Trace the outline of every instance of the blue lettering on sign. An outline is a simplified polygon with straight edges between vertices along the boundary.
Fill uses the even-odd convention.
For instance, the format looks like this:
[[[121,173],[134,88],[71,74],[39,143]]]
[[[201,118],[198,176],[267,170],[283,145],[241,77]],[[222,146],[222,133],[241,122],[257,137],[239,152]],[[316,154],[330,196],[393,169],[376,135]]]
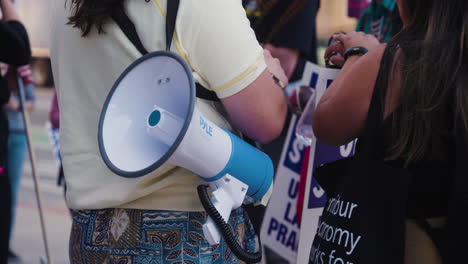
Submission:
[[[200,126],[203,131],[209,136],[213,136],[213,128],[202,118],[204,117],[200,117]]]
[[[294,202],[289,201],[286,208],[284,215],[283,220],[292,225],[296,225],[299,229],[301,227],[300,226],[297,220],[296,210],[295,203],[295,198],[296,200],[298,195],[299,189],[299,183],[297,179],[291,178],[288,189],[288,195]]]
[[[327,89],[331,84],[333,81],[334,80],[327,80],[327,87],[326,85]]]
[[[318,81],[319,77],[319,74],[315,72],[313,72],[311,78],[309,85],[310,87],[315,89],[317,86]]]
[[[306,147],[306,145],[301,142],[296,136],[296,132],[295,134],[297,123],[298,123],[298,119],[297,119],[295,125],[294,123],[293,133],[291,133],[291,135],[288,148],[284,162],[284,166],[298,174],[300,174],[301,169]]]
[[[292,250],[297,253],[298,243],[298,239],[297,232],[294,230],[289,229],[288,226],[282,223],[276,219],[275,218],[271,218],[268,226],[268,230],[267,234],[275,237],[276,241],[280,243],[287,248]]]

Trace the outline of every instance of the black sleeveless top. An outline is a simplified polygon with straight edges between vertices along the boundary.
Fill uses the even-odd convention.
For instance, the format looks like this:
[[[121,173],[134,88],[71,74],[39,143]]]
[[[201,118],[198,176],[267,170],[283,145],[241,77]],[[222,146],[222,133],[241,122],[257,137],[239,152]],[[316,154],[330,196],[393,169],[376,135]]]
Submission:
[[[419,219],[441,217],[446,217],[448,214],[448,206],[455,173],[455,143],[453,139],[449,144],[446,149],[442,150],[446,155],[447,159],[443,161],[435,160],[422,160],[415,163],[411,163],[407,167],[411,174],[410,184],[409,188],[407,210],[407,217],[413,219]],[[404,159],[396,159],[398,160],[386,161],[387,164],[393,167],[402,168],[406,165]],[[391,129],[390,122],[386,120],[382,129],[384,129],[384,136]]]
[[[414,219],[422,219],[438,217],[447,217],[446,225],[438,242],[436,241],[445,263],[460,263],[466,260],[466,252],[468,245],[468,144],[465,140],[466,131],[461,126],[461,121],[456,124],[454,114],[448,114],[440,121],[446,123],[444,132],[440,132],[440,147],[437,151],[443,154],[443,159],[438,160],[424,159],[406,166],[411,175],[407,204],[407,218]],[[382,122],[381,128],[384,136],[384,145],[389,146],[391,142],[392,114]],[[383,58],[379,73],[379,77],[375,88],[387,89],[388,78],[382,78],[382,74],[388,74],[389,65],[385,65]],[[405,167],[405,159],[401,158],[385,162],[389,165],[398,168]],[[389,51],[392,47],[387,46],[384,56],[393,56],[394,52]],[[449,101],[447,107],[452,107]]]
[[[437,136],[434,141],[439,141],[435,144],[437,149],[438,157],[443,156],[436,161],[433,155],[429,155],[421,160],[410,164],[405,164],[405,158],[399,158],[385,162],[386,164],[396,168],[407,168],[411,175],[408,197],[407,210],[407,217],[420,219],[425,218],[444,217],[448,215],[448,210],[451,191],[455,175],[456,147],[455,131],[453,127],[454,121],[453,114],[448,115],[438,119],[445,124],[440,124],[444,131],[437,131]],[[380,89],[382,92],[382,102],[385,102],[385,97],[387,92],[390,69],[393,63],[393,59],[389,59],[389,56],[395,56],[396,45],[388,44],[385,50],[374,89]],[[393,114],[390,114],[383,122],[381,126],[385,150],[390,147],[394,138],[392,134],[393,125]],[[447,107],[445,113],[453,113],[451,104],[448,102],[444,104]],[[466,173],[468,176],[468,169]]]

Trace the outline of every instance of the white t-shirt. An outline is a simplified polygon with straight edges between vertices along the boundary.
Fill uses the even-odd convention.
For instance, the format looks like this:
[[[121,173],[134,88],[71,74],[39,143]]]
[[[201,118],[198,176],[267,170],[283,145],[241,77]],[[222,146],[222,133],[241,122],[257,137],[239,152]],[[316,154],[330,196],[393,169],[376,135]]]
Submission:
[[[99,115],[109,91],[121,73],[141,55],[114,22],[110,20],[104,25],[105,34],[98,34],[95,27],[87,37],[82,38],[80,30],[67,24],[70,14],[70,1],[65,8],[63,0],[54,0],[52,26],[51,56],[54,78],[59,97],[61,149],[67,189],[67,203],[73,209],[131,208],[144,209],[190,211],[203,211],[195,189],[202,181],[191,172],[182,168],[166,164],[150,174],[134,179],[124,178],[114,174],[107,168],[100,155],[97,140]],[[267,68],[263,59],[263,51],[257,40],[239,0],[183,0],[180,4],[172,50],[182,56],[190,65],[198,82],[217,93],[218,97],[223,98],[236,94],[254,81]],[[125,5],[126,12],[135,25],[144,46],[149,52],[165,49],[165,14],[166,0],[126,0]],[[213,102],[197,99],[197,106],[205,116],[221,127],[231,128],[225,118],[217,112]]]

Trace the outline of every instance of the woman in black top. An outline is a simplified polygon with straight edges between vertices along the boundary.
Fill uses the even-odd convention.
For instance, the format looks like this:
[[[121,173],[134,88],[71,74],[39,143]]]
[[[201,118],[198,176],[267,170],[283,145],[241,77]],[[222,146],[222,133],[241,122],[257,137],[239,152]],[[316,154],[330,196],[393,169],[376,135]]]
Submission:
[[[0,6],[2,10],[3,16],[0,22],[0,62],[15,66],[20,66],[28,64],[31,56],[30,46],[26,30],[20,22],[11,0],[0,0]],[[6,161],[8,129],[8,122],[2,107],[0,107],[0,166],[3,170],[0,174],[0,256],[0,264],[7,263],[8,259],[10,225],[11,203],[11,198],[9,178],[5,169]],[[2,106],[8,102],[10,93],[2,77],[0,75],[0,106]]]
[[[343,67],[337,78],[322,97],[314,115],[313,127],[315,134],[320,141],[334,145],[341,145],[361,136],[367,119],[370,102],[377,79],[385,80],[380,87],[387,94],[381,99],[385,119],[381,127],[385,135],[385,162],[393,167],[407,168],[413,177],[409,192],[406,228],[406,252],[405,263],[417,264],[446,263],[466,263],[468,228],[465,216],[468,211],[468,161],[467,153],[468,131],[468,0],[441,1],[437,0],[398,0],[398,5],[404,28],[387,44],[380,44],[375,37],[361,33],[338,34],[333,37],[339,42],[327,51],[326,56],[335,52],[343,54],[352,47],[358,52],[350,53],[347,60],[340,56],[332,56],[331,61]]]

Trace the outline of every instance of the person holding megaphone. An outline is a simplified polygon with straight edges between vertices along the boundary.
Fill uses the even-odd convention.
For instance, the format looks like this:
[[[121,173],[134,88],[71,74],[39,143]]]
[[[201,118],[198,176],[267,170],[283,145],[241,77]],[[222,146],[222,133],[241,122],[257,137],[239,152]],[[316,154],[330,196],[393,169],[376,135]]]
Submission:
[[[143,262],[171,263],[181,261],[188,263],[240,263],[227,247],[223,239],[218,246],[211,246],[204,237],[202,226],[207,216],[197,194],[197,186],[202,182],[195,173],[168,162],[138,178],[119,177],[102,159],[97,135],[101,112],[114,83],[126,80],[119,77],[130,64],[134,65],[145,52],[168,50],[182,57],[195,81],[220,100],[209,100],[198,97],[195,104],[199,112],[217,126],[232,131],[238,130],[253,140],[266,143],[277,137],[282,130],[287,108],[282,86],[287,85],[288,81],[278,61],[261,48],[250,26],[240,1],[228,0],[180,1],[173,34],[167,34],[167,25],[172,9],[168,8],[171,0],[137,1],[115,0],[108,1],[72,0],[65,6],[59,0],[54,3],[51,56],[53,72],[57,87],[60,110],[61,148],[64,173],[67,184],[66,198],[68,206],[72,209],[73,223],[70,241],[70,263],[95,263],[127,261],[134,263]],[[232,211],[228,223],[236,238],[246,250],[255,251],[256,244],[254,232],[242,209]],[[171,114],[161,110],[150,113],[149,124],[156,124],[165,117],[171,118]],[[150,95],[143,94],[137,98],[119,98],[131,104]],[[122,26],[120,18],[125,14],[132,23]],[[170,83],[170,77],[156,80],[157,84]],[[173,93],[168,99],[181,98],[186,95]],[[185,105],[172,105],[171,108],[185,108]],[[164,72],[162,67],[151,70]],[[210,167],[210,161],[205,161],[204,166]],[[206,133],[211,133],[211,128],[207,127]],[[125,121],[116,124],[125,126]],[[168,134],[168,141],[174,135]]]

